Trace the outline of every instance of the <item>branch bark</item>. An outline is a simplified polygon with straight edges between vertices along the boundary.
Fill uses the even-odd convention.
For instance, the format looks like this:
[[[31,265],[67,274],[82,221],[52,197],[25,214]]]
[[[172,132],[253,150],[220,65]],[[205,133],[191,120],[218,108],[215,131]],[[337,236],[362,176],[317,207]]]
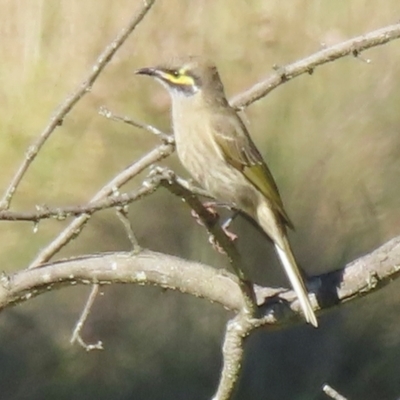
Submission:
[[[294,63],[282,67],[274,66],[275,72],[265,79],[257,83],[247,90],[237,95],[230,100],[231,105],[236,108],[242,109],[262,98],[281,85],[298,76],[306,73],[311,75],[316,67],[331,62],[349,55],[356,57],[362,52],[370,48],[385,44],[393,40],[400,38],[400,23],[399,23],[353,38],[322,50]]]
[[[179,291],[203,298],[221,305],[226,309],[238,312],[243,310],[244,304],[237,277],[223,269],[217,269],[199,262],[185,260],[177,257],[147,250],[143,250],[137,254],[125,252],[99,254],[62,260],[46,264],[32,270],[23,270],[11,275],[3,275],[0,279],[0,309],[22,302],[47,291],[78,284],[100,284],[125,283],[148,284]],[[333,306],[370,293],[388,284],[400,275],[400,235],[368,254],[348,264],[342,269],[314,277],[310,280],[312,303],[315,309],[326,310]],[[264,306],[263,311],[264,324],[280,325],[302,321],[300,308],[296,296],[292,291],[281,288],[274,289],[255,286],[258,306]],[[272,303],[267,300],[275,297]]]

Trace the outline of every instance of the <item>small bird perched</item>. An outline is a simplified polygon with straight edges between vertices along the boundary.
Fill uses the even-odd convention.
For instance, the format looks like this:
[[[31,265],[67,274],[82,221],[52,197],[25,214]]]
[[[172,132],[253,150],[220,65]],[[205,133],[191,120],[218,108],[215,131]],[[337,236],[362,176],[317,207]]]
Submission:
[[[174,64],[140,69],[135,73],[153,77],[167,89],[172,99],[172,119],[178,155],[183,165],[206,190],[219,201],[230,204],[236,209],[245,213],[255,221],[272,240],[283,267],[299,300],[306,321],[317,327],[317,320],[309,300],[306,288],[288,241],[286,227],[294,228],[284,208],[277,186],[271,173],[251,138],[243,122],[234,108],[230,106],[226,98],[223,85],[216,67],[212,62],[198,57],[189,57]]]

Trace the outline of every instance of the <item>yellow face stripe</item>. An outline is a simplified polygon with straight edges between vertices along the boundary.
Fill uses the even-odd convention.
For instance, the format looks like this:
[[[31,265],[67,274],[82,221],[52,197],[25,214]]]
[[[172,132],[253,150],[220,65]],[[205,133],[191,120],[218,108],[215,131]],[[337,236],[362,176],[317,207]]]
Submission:
[[[166,72],[161,72],[160,75],[165,80],[177,85],[190,86],[196,85],[194,80],[193,77],[184,74],[185,71],[180,70],[178,76],[176,76]]]

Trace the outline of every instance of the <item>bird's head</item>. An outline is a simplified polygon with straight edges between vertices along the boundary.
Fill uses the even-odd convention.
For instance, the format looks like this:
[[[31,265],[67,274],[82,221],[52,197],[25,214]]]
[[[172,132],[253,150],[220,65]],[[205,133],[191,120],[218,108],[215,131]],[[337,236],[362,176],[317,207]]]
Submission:
[[[200,92],[204,94],[210,93],[214,97],[218,97],[219,93],[224,97],[224,93],[223,88],[216,66],[211,62],[206,59],[198,57],[188,57],[184,59],[179,59],[164,65],[155,67],[143,68],[136,71],[136,74],[151,76],[161,83],[170,93],[172,97],[179,96],[190,97],[195,95]]]

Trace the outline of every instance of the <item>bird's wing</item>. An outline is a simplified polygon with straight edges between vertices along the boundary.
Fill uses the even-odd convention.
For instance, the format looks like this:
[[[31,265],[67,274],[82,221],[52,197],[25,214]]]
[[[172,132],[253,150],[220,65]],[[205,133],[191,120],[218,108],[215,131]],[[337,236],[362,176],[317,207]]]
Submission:
[[[277,212],[287,226],[293,229],[293,226],[285,210],[275,181],[269,169],[251,138],[243,122],[235,111],[226,115],[217,115],[213,123],[216,141],[224,156],[227,162],[237,169],[241,171],[248,181],[256,187],[269,201],[272,206]]]

